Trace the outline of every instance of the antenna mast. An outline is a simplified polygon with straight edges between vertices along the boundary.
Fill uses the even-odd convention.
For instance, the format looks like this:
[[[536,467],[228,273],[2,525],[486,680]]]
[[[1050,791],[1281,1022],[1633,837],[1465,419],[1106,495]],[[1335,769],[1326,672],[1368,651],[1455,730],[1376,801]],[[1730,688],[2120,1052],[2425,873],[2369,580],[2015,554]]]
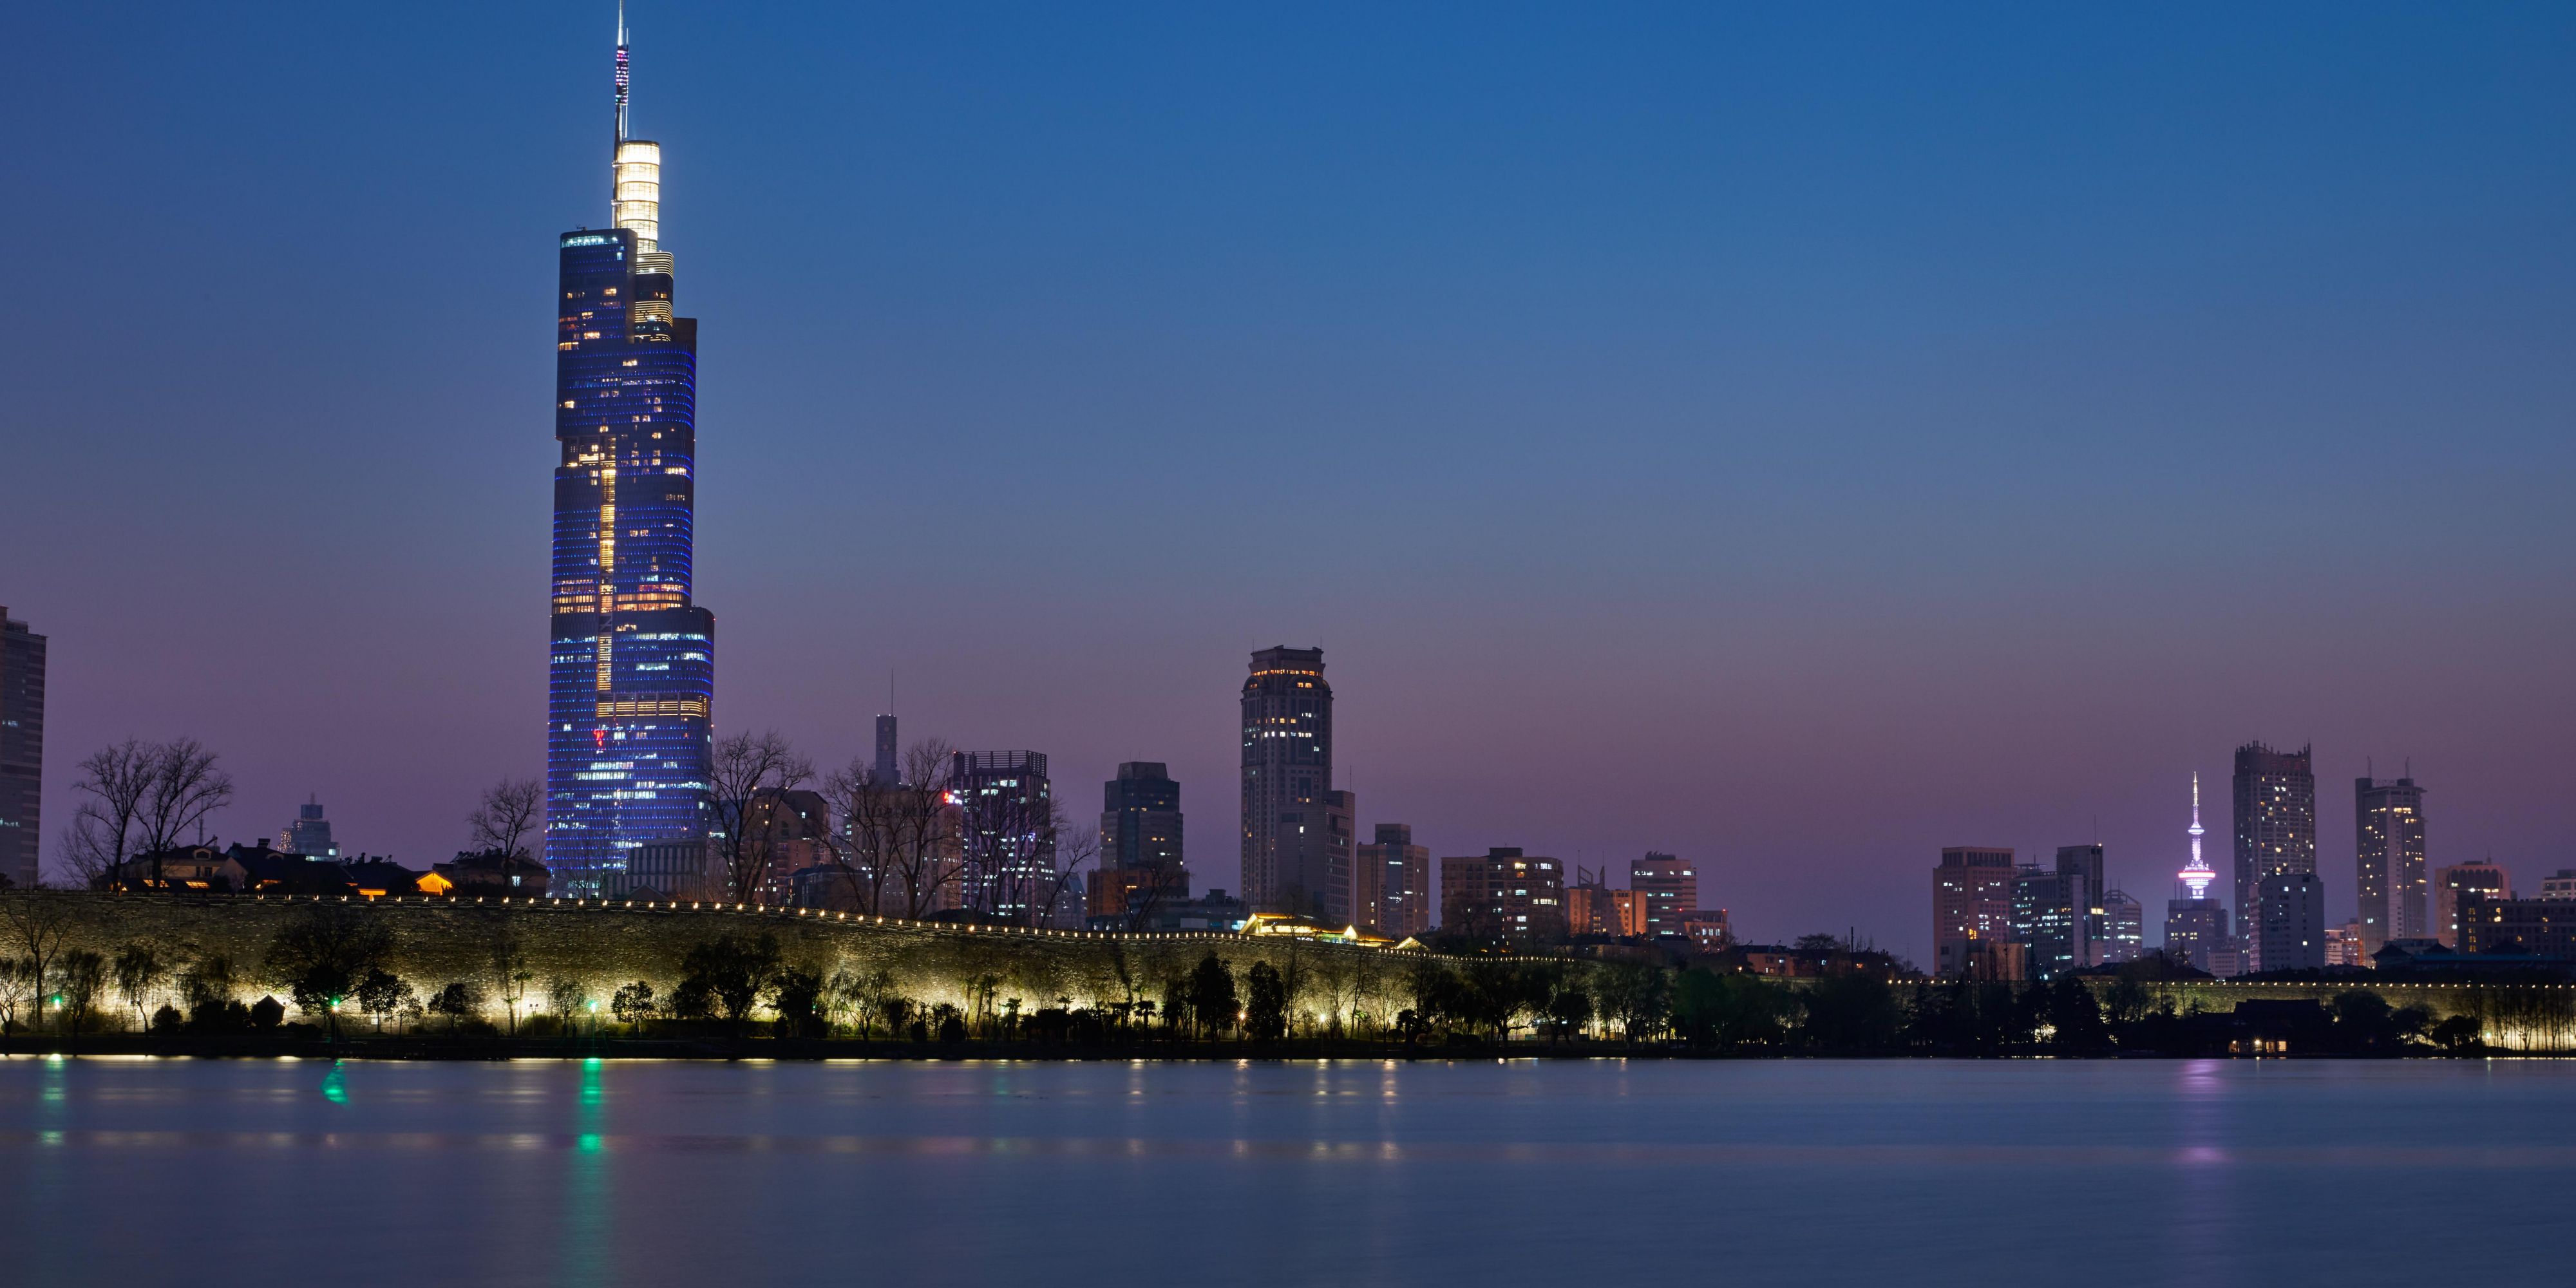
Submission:
[[[629,131],[628,118],[630,81],[628,35],[625,21],[623,0],[618,5],[614,79],[615,117],[613,143],[623,143],[628,137]]]

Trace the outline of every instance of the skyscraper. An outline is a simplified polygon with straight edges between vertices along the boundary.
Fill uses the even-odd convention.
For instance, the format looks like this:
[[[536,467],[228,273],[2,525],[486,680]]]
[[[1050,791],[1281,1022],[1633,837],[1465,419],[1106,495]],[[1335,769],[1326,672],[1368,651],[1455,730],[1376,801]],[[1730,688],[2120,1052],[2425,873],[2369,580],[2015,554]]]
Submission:
[[[1414,844],[1409,824],[1379,824],[1374,829],[1374,843],[1359,847],[1357,860],[1358,888],[1373,895],[1373,900],[1359,900],[1354,908],[1358,924],[1395,937],[1425,934],[1436,922],[1438,893],[1427,847]]]
[[[26,622],[8,618],[5,606],[0,606],[0,879],[18,888],[33,888],[40,878],[41,792],[47,651],[47,637],[33,633]]]
[[[2477,898],[2508,899],[2512,898],[2510,877],[2507,870],[2489,861],[2444,866],[2436,872],[2433,882],[2434,912],[2431,935],[2445,946],[2456,948],[2460,941],[2461,910],[2465,901]]]
[[[2103,964],[2102,951],[2109,934],[2103,902],[2106,891],[2104,848],[2099,842],[2056,848],[2056,873],[2070,882],[2065,892],[2074,913],[2070,947],[2074,967]]]
[[[2356,780],[2356,867],[2361,947],[2365,960],[2375,954],[2391,939],[2428,936],[2425,820],[2422,805],[2424,790],[2408,776],[2386,781],[2363,776]]]
[[[962,907],[1017,924],[1051,925],[1063,892],[1058,882],[1056,834],[1047,756],[1031,751],[953,752],[949,788],[958,801]]]
[[[2082,871],[2050,870],[2033,864],[2016,867],[2012,887],[2011,936],[2026,948],[2025,962],[2030,978],[2047,982],[2088,963],[2082,922],[2088,910]]]
[[[2119,964],[2137,960],[2143,951],[2143,909],[2141,903],[2119,890],[2115,889],[2103,894],[2101,902],[2104,937],[2095,947],[2094,965]]]
[[[1188,899],[1189,881],[1183,857],[1183,824],[1178,787],[1163,762],[1126,762],[1119,765],[1116,777],[1104,783],[1097,867],[1088,877],[1087,911],[1090,917],[1130,917],[1149,912],[1151,905]]]
[[[616,51],[611,227],[561,234],[556,409],[560,461],[555,473],[547,792],[546,855],[555,892],[597,896],[622,873],[630,850],[641,843],[701,839],[708,825],[713,687],[713,615],[692,602],[696,321],[673,314],[673,261],[659,238],[660,145],[628,137],[628,48],[621,10]]]
[[[1685,933],[1683,923],[1686,915],[1701,908],[1695,863],[1670,854],[1651,852],[1631,862],[1630,883],[1642,906],[1647,936],[1680,936]]]
[[[2284,873],[2312,874],[2316,872],[2315,787],[2309,746],[2294,752],[2277,751],[2258,741],[2242,745],[2235,753],[2233,778],[2236,912],[2253,958],[2252,971],[2275,968],[2261,957],[2263,916],[2260,905],[2264,878]]]
[[[2012,849],[1994,847],[1945,847],[1933,873],[1935,973],[1945,978],[1968,975],[1978,955],[1977,945],[1988,942],[2013,942],[2013,889],[2016,870]]]
[[[280,852],[327,860],[337,860],[341,855],[324,812],[317,799],[298,807],[298,817],[281,830],[277,847]]]
[[[1324,797],[1332,788],[1332,690],[1323,677],[1322,650],[1275,647],[1254,652],[1241,696],[1242,759],[1241,868],[1245,901],[1252,911],[1312,916],[1340,925],[1347,916],[1350,896],[1348,862],[1344,862],[1336,891]]]
[[[880,787],[892,787],[900,782],[900,772],[897,716],[891,714],[880,714],[875,720],[874,756],[871,780]]]

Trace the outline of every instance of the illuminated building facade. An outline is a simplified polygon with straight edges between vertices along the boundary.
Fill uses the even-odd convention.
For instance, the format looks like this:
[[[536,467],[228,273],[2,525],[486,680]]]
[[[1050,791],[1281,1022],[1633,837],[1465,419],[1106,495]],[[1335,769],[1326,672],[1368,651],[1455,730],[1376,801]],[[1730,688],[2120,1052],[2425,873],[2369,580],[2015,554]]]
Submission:
[[[47,637],[32,632],[27,622],[9,619],[5,607],[0,607],[0,878],[20,889],[35,887],[39,879],[40,802],[46,680]]]
[[[1695,863],[1670,854],[1651,852],[1631,863],[1629,888],[1636,893],[1644,918],[1644,934],[1657,937],[1685,935],[1685,915],[1700,909],[1700,892]]]
[[[953,752],[948,785],[960,812],[958,825],[961,848],[960,899],[966,910],[1025,925],[1051,925],[1064,893],[1056,869],[1057,847],[1048,756],[1031,750]]]
[[[2475,898],[2511,899],[2511,877],[2506,869],[2491,862],[2479,862],[2442,867],[2436,872],[2432,883],[2434,908],[2432,936],[2445,947],[2456,949],[2459,945],[2460,914],[2464,900]]]
[[[560,236],[556,424],[561,459],[555,473],[545,857],[558,895],[598,895],[618,883],[636,845],[703,839],[708,825],[713,687],[713,616],[692,602],[696,322],[673,314],[673,261],[658,237],[659,144],[627,138],[627,44],[621,15],[617,48],[612,227]]]
[[[1345,834],[1337,865],[1325,798],[1331,791],[1333,694],[1325,678],[1322,650],[1275,647],[1254,652],[1242,692],[1241,868],[1245,901],[1252,911],[1311,917],[1338,927],[1350,921],[1350,837]]]
[[[2282,874],[2316,874],[2315,785],[2309,746],[2294,752],[2278,751],[2260,742],[2249,743],[2236,750],[2233,777],[2235,882],[2237,920],[2244,931],[2251,972],[2277,968],[2263,956],[2265,916],[2261,904],[2265,879]]]
[[[1409,824],[1379,824],[1374,827],[1374,843],[1359,847],[1357,861],[1359,896],[1355,899],[1358,925],[1394,936],[1414,936],[1428,932],[1436,922],[1438,897],[1429,850],[1414,843]]]
[[[1495,848],[1480,856],[1444,857],[1441,861],[1442,930],[1486,940],[1498,940],[1516,945],[1556,942],[1568,936],[1563,866],[1554,857],[1526,856],[1520,848]]]
[[[2423,938],[2428,935],[2426,846],[2423,789],[2408,776],[2387,781],[2364,777],[2356,780],[2356,875],[2362,950],[2365,957],[2377,953],[2389,940]]]
[[[2139,901],[2114,888],[2103,895],[2100,906],[2103,937],[2095,946],[2093,965],[2126,963],[2137,960],[2143,953],[2143,907]]]
[[[1935,974],[1950,979],[1971,973],[1982,944],[2015,941],[2012,925],[2016,869],[2013,849],[1992,847],[1945,847],[1933,874]]]
[[[2012,937],[2026,948],[2026,967],[2031,978],[2047,982],[2089,963],[2084,936],[2084,921],[2088,908],[2083,896],[2084,882],[2080,872],[2052,871],[2033,864],[2015,868],[2012,890]]]

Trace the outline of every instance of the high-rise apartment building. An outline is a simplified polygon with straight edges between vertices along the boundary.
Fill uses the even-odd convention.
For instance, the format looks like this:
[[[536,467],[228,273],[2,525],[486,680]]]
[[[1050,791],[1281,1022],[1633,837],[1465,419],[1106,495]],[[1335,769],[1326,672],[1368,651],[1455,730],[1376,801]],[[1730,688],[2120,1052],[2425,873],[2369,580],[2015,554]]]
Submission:
[[[1498,940],[1515,945],[1554,942],[1568,935],[1562,865],[1552,857],[1526,856],[1520,848],[1493,848],[1484,856],[1444,857],[1441,861],[1442,930],[1483,940]]]
[[[1095,918],[1127,916],[1148,912],[1152,904],[1188,899],[1189,880],[1183,857],[1183,827],[1179,786],[1162,762],[1127,762],[1120,764],[1116,777],[1104,783],[1098,866],[1089,876],[1088,916]]]
[[[2264,878],[2257,899],[2262,918],[2256,936],[2256,971],[2269,972],[2322,968],[2326,962],[2326,924],[2322,883],[2313,872],[2279,872]]]
[[[336,861],[341,855],[323,808],[316,799],[298,807],[298,817],[280,831],[277,849],[283,853],[302,855],[311,858]]]
[[[1381,823],[1374,827],[1374,843],[1359,847],[1356,860],[1358,924],[1390,936],[1415,936],[1428,932],[1437,921],[1438,893],[1428,848],[1414,843],[1410,825]]]
[[[18,888],[33,888],[40,880],[41,792],[47,656],[47,637],[32,632],[27,622],[9,618],[5,606],[0,606],[0,880]]]
[[[2361,949],[2365,959],[2375,954],[2391,939],[2420,939],[2428,935],[2426,846],[2423,789],[2408,776],[2386,781],[2363,776],[2356,780],[2356,867]]]
[[[545,856],[555,894],[597,895],[618,882],[631,850],[640,843],[702,839],[710,821],[714,616],[692,602],[697,322],[673,313],[673,258],[659,240],[660,147],[628,135],[628,48],[621,18],[616,57],[611,226],[560,235],[555,423],[561,458],[555,472]]]
[[[2511,899],[2512,891],[2509,871],[2488,861],[2445,866],[2436,872],[2432,884],[2434,905],[2432,934],[2443,946],[2457,949],[2459,942],[2462,903],[2466,900],[2478,898]]]
[[[1933,874],[1934,950],[1937,975],[1948,978],[1966,975],[1978,960],[1977,943],[2013,940],[2013,892],[2016,869],[2013,849],[1990,847],[1945,847]]]
[[[2315,785],[2310,747],[2293,752],[2278,751],[2258,741],[2236,749],[2233,780],[2236,917],[2245,932],[2252,971],[2276,968],[2261,957],[2264,919],[2260,902],[2264,879],[2284,873],[2316,874]]]
[[[1700,893],[1695,863],[1670,854],[1650,852],[1630,864],[1630,884],[1642,905],[1646,935],[1657,937],[1685,935],[1685,915],[1700,909]]]
[[[1351,893],[1348,848],[1342,851],[1338,887],[1326,796],[1332,792],[1332,690],[1324,678],[1322,650],[1275,647],[1254,652],[1241,694],[1242,763],[1241,868],[1245,901],[1253,911],[1315,917],[1336,925],[1347,922]]]
[[[964,909],[1018,924],[1051,925],[1063,892],[1056,867],[1057,849],[1048,757],[1032,750],[953,752],[949,785],[958,805],[961,855],[960,896]]]

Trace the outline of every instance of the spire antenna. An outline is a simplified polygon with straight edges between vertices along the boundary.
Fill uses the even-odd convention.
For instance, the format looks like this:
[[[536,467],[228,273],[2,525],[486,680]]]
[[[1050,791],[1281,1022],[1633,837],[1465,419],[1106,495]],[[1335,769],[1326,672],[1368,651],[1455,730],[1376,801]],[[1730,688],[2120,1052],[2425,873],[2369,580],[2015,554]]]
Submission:
[[[630,79],[628,37],[623,0],[618,0],[614,82],[615,113],[614,142],[623,143],[629,136],[628,120]]]

